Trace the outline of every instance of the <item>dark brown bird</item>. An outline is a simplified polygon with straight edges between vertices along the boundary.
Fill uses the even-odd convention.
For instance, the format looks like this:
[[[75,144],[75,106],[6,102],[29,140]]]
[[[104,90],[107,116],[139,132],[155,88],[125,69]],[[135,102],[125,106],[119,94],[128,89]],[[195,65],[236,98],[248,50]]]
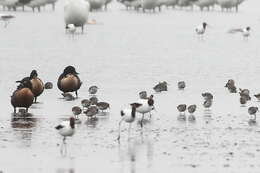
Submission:
[[[40,78],[39,79],[38,74],[36,70],[32,70],[32,72],[31,72],[29,77],[25,77],[22,81],[28,79],[31,81],[32,85],[32,91],[34,95],[34,101],[36,104],[37,98],[37,97],[41,95],[43,93],[44,89],[44,84]]]
[[[79,77],[78,78],[78,74],[73,66],[68,66],[64,69],[63,73],[60,76],[57,83],[58,88],[64,93],[69,92],[75,92],[77,98],[78,96],[78,91],[80,88],[82,83]]]
[[[184,113],[186,110],[186,106],[187,108],[186,104],[181,104],[177,106],[177,108],[180,113]]]
[[[110,109],[110,107],[109,103],[105,102],[98,102],[96,105],[100,111],[101,109],[102,113],[104,110]]]
[[[34,96],[34,95],[31,89],[32,89],[32,84],[30,80],[26,79],[25,79],[21,81],[17,81],[17,83],[21,83],[20,84],[17,88],[13,93],[11,97],[11,103],[14,108],[14,113],[16,113],[16,108],[18,107],[22,107],[26,108],[26,112],[28,112],[28,108],[33,104]]]
[[[94,96],[89,99],[91,105],[96,105],[98,102],[98,98]]]
[[[85,111],[84,112],[86,116],[91,118],[97,115],[99,111],[97,107],[98,106],[91,106]]]

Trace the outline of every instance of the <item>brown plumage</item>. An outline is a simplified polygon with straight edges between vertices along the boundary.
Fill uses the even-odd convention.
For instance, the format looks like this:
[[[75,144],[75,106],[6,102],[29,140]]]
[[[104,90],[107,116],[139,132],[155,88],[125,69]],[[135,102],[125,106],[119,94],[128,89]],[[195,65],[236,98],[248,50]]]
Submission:
[[[65,68],[63,72],[60,76],[57,83],[58,87],[61,91],[65,93],[68,92],[75,92],[77,97],[78,95],[78,93],[77,92],[81,86],[82,82],[80,80],[78,76],[78,74],[73,66],[69,66]]]
[[[16,108],[18,107],[22,107],[26,108],[26,112],[28,112],[28,108],[33,104],[34,96],[33,92],[31,91],[32,87],[30,80],[26,79],[25,79],[21,81],[16,81],[21,84],[16,88],[18,89],[14,91],[12,96],[11,97],[11,103],[14,108],[14,113],[16,113]]]

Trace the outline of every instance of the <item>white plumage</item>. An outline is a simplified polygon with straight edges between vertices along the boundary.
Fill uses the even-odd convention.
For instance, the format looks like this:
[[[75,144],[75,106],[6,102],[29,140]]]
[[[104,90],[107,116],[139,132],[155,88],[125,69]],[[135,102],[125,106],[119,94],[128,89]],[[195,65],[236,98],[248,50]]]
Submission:
[[[196,33],[199,35],[203,35],[205,32],[208,24],[204,22],[203,23],[195,28]]]

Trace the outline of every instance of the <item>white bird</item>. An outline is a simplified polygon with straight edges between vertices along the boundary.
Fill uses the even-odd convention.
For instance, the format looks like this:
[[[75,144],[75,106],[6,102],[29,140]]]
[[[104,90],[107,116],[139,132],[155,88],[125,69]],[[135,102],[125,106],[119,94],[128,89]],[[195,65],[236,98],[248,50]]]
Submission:
[[[76,32],[76,28],[74,24],[68,24],[66,27],[66,31],[70,32],[68,33],[74,34]]]
[[[208,25],[206,22],[203,22],[203,23],[195,28],[196,33],[200,36],[201,36],[202,38],[205,33],[206,29]]]
[[[0,21],[1,19],[4,23],[4,27],[8,27],[7,26],[10,22],[11,18],[12,19],[16,17],[14,15],[6,14],[0,14]]]
[[[69,26],[67,25],[72,24],[76,27],[81,27],[82,31],[83,34],[84,30],[84,25],[87,23],[88,19],[89,11],[90,7],[89,2],[88,2],[84,0],[68,0],[65,5],[64,8],[64,14],[65,26]]]
[[[140,99],[136,102],[134,102],[141,105],[138,107],[137,107],[136,111],[142,114],[141,125],[142,128],[143,126],[143,124],[144,114],[149,113],[150,113],[150,119],[151,117],[151,111],[155,109],[154,104],[153,95],[152,95],[147,99]]]
[[[69,137],[74,135],[75,131],[75,119],[76,118],[72,117],[68,120],[70,121],[65,121],[61,122],[58,126],[55,127],[59,132],[60,135],[63,136],[63,144],[61,146],[61,154],[63,154],[63,147],[65,144],[65,154],[66,152],[66,137]]]
[[[138,103],[131,103],[133,104],[129,104],[131,105],[131,109],[127,108],[128,109],[121,110],[121,116],[122,118],[119,123],[119,134],[117,140],[120,140],[120,134],[121,128],[120,130],[121,124],[124,120],[125,123],[129,123],[128,135],[130,134],[131,126],[131,122],[132,124],[135,120],[136,116],[136,109],[142,105]]]
[[[251,28],[249,26],[243,29],[242,28],[236,29],[232,29],[228,32],[231,33],[235,33],[239,32],[243,34],[241,35],[245,38],[243,39],[248,39],[248,38],[250,35]]]

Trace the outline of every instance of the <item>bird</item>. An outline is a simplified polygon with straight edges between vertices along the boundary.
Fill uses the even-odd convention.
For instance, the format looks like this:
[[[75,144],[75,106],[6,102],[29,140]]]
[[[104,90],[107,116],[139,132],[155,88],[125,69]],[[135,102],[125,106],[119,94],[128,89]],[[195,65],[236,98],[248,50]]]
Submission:
[[[227,89],[228,87],[229,92],[232,93],[237,93],[237,89],[235,85],[235,81],[233,79],[229,79],[225,86]]]
[[[203,36],[205,33],[206,29],[208,26],[209,25],[205,22],[203,22],[203,23],[195,28],[195,30],[198,36],[201,36],[199,37],[203,38]]]
[[[72,111],[74,115],[76,120],[79,119],[78,116],[79,115],[82,113],[82,109],[78,106],[74,106],[73,108],[72,106]]]
[[[94,96],[89,99],[91,105],[96,105],[98,102],[98,98]]]
[[[242,96],[240,98],[240,104],[243,106],[247,103],[248,99],[246,97]]]
[[[101,109],[102,113],[104,110],[110,109],[110,107],[109,103],[105,102],[98,102],[96,105],[100,111]]]
[[[190,114],[188,118],[189,121],[195,121],[196,119],[194,115],[193,114],[196,110],[197,106],[195,104],[193,105],[188,106],[188,108],[187,109]]]
[[[260,93],[258,94],[253,95],[258,99],[259,102],[260,100]]]
[[[84,25],[87,23],[88,19],[89,12],[90,8],[90,5],[88,1],[82,0],[67,0],[64,7],[64,14],[65,26],[68,26],[69,24],[73,24],[75,28],[76,27],[81,27],[82,33],[84,32]]]
[[[70,117],[69,121],[64,121],[60,123],[60,124],[55,127],[56,130],[58,130],[58,132],[63,138],[63,142],[61,146],[61,154],[63,154],[63,152],[66,152],[66,138],[69,137],[73,136],[75,132],[75,119],[74,117]],[[63,147],[65,146],[65,151],[63,151]]]
[[[29,79],[25,79],[22,81],[16,81],[16,83],[20,83],[17,88],[13,93],[11,97],[11,103],[14,108],[14,113],[16,113],[16,108],[18,107],[22,107],[26,108],[26,112],[28,112],[29,107],[33,104],[34,99],[34,95],[32,91],[32,84],[30,80]]]
[[[142,99],[148,99],[147,94],[147,92],[146,91],[143,91],[139,92],[139,98]]]
[[[178,88],[179,90],[183,90],[186,86],[185,82],[184,81],[180,81],[179,83],[178,81]]]
[[[63,96],[66,101],[71,101],[75,100],[75,98],[72,94],[68,93],[62,93]]]
[[[155,90],[153,91],[158,92],[167,91],[168,90],[167,87],[168,84],[165,80],[164,82],[160,82],[152,88]]]
[[[251,100],[250,93],[251,92],[247,89],[243,89],[239,88],[240,92],[239,91],[240,96],[244,98],[248,101]]]
[[[74,34],[76,32],[76,28],[74,24],[68,24],[68,26],[67,24],[65,28],[66,30],[67,31],[72,34]]]
[[[256,121],[256,114],[259,110],[258,111],[258,107],[251,106],[253,107],[249,107],[248,110],[249,115],[254,115],[254,119],[252,120]]]
[[[62,74],[59,76],[57,84],[58,88],[64,93],[70,92],[74,92],[76,93],[76,97],[78,97],[78,91],[80,88],[82,84],[82,83],[79,77],[78,76],[79,73],[76,72],[75,67],[71,66],[67,66],[64,70]]]
[[[9,24],[11,19],[15,18],[15,16],[10,14],[0,14],[0,21],[1,19],[4,23],[4,27],[6,28],[8,24]]]
[[[177,106],[177,110],[182,114],[186,111],[187,105],[185,104],[181,104]]]
[[[203,104],[204,107],[208,109],[212,106],[212,102],[214,101],[210,100],[205,100]]]
[[[93,105],[91,105],[88,109],[84,111],[84,113],[88,118],[92,118],[97,115],[99,111],[97,106]]]
[[[36,70],[32,70],[29,77],[24,77],[26,78],[22,79],[22,81],[26,79],[30,80],[32,84],[32,91],[34,95],[34,103],[38,102],[37,101],[37,97],[41,95],[43,93],[44,89],[44,84],[40,78],[39,79],[38,74]]]
[[[154,105],[154,101],[153,97],[155,96],[151,95],[148,99],[140,99],[136,102],[134,102],[140,104],[140,106],[136,107],[136,111],[142,114],[141,125],[142,128],[143,126],[143,124],[144,114],[149,113],[150,113],[150,119],[151,117],[151,111],[155,109]]]
[[[91,104],[90,100],[86,99],[83,99],[81,102],[82,107],[84,108],[88,108]]]
[[[229,30],[229,33],[233,34],[234,33],[238,33],[238,32],[242,33],[242,35],[244,39],[248,39],[248,38],[250,35],[251,27],[247,26],[246,28],[233,29]]]
[[[44,86],[44,89],[52,89],[53,87],[53,86],[52,82],[46,82]]]
[[[206,100],[212,100],[213,99],[213,95],[211,93],[207,92],[203,93],[202,92],[202,97]]]
[[[139,103],[132,103],[131,105],[130,103],[131,109],[127,108],[120,111],[121,116],[121,120],[119,122],[118,136],[117,140],[119,141],[120,140],[120,136],[121,128],[120,130],[121,124],[122,122],[129,123],[128,133],[130,134],[131,126],[131,122],[132,124],[135,120],[136,116],[136,109],[142,105]]]
[[[97,92],[99,88],[96,86],[93,86],[89,87],[88,91],[90,95],[95,95]]]

